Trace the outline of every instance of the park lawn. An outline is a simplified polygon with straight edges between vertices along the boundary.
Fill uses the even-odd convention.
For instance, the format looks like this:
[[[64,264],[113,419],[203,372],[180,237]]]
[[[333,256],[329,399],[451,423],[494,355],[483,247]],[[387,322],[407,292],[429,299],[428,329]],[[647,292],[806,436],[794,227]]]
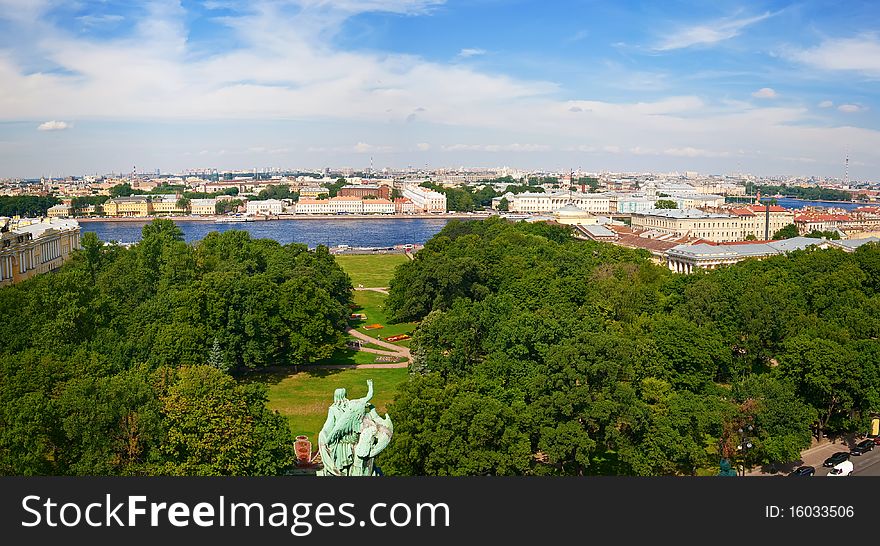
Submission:
[[[384,305],[387,295],[381,293],[369,291],[354,291],[354,300],[356,307],[352,313],[364,313],[367,317],[366,321],[352,321],[352,326],[358,330],[372,337],[379,337],[383,338],[399,334],[412,334],[418,324],[413,322],[394,324],[390,324],[384,309]],[[381,324],[383,328],[370,330],[364,328],[364,325]]]
[[[335,256],[336,261],[351,278],[354,286],[375,287],[388,287],[391,279],[394,275],[394,270],[398,265],[410,261],[404,254],[371,254],[369,255],[339,255]]]
[[[374,385],[374,396],[371,402],[377,407],[377,411],[384,416],[388,403],[392,401],[399,385],[406,381],[408,372],[406,368],[387,369],[351,369],[329,370],[324,369],[305,371],[295,373],[291,370],[257,373],[250,376],[250,380],[263,383],[268,387],[269,408],[278,411],[285,416],[294,435],[307,435],[313,444],[313,450],[317,449],[317,436],[327,416],[327,410],[333,400],[334,389],[341,387],[347,388],[347,398],[352,399],[364,396],[367,391],[366,381],[372,378]]]
[[[385,351],[388,352],[392,352],[391,349],[373,343],[369,343],[362,340],[360,340],[362,343],[361,347],[367,348]],[[346,341],[355,341],[360,339],[350,335],[346,335]]]
[[[324,365],[347,364],[362,364],[389,363],[387,362],[377,362],[375,358],[383,355],[349,349],[337,349],[331,357],[316,362],[313,364]],[[404,360],[398,358],[398,362]]]

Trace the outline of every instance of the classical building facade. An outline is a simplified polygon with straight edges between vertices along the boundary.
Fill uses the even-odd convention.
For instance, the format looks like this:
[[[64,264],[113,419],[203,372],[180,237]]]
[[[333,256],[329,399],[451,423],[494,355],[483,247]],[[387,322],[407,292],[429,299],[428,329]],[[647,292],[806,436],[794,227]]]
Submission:
[[[741,223],[739,217],[733,215],[710,213],[695,209],[654,209],[649,211],[632,214],[631,224],[634,229],[649,230],[672,235],[695,237],[714,242],[730,242],[742,240]]]
[[[131,196],[127,197],[119,197],[108,200],[103,206],[103,210],[107,216],[116,217],[146,217],[153,214],[153,208],[151,200],[146,196]]]
[[[192,199],[190,202],[190,210],[193,215],[204,216],[216,215],[216,206],[217,200],[212,198],[210,199]]]
[[[558,211],[568,205],[573,205],[580,209],[593,214],[606,214],[616,211],[617,206],[615,201],[614,211],[612,208],[612,196],[605,194],[594,194],[575,192],[558,192],[547,192],[549,193],[527,192],[515,194],[509,192],[500,197],[493,198],[493,208],[497,209],[501,199],[506,199],[508,203],[508,211],[512,213],[550,213]]]
[[[75,220],[51,218],[47,219],[21,220],[14,224],[7,219],[0,219],[0,287],[23,281],[35,275],[56,269],[65,262],[73,251],[80,248],[80,226]]]
[[[252,201],[248,201],[246,205],[247,210],[247,214],[252,215],[256,214],[265,215],[278,215],[282,213],[284,205],[282,201],[274,199],[267,199],[269,200]]]
[[[344,186],[338,191],[337,195],[341,197],[353,197],[366,198],[371,197],[385,199],[390,199],[391,193],[391,187],[384,185],[378,185],[360,184],[358,185],[348,185]]]

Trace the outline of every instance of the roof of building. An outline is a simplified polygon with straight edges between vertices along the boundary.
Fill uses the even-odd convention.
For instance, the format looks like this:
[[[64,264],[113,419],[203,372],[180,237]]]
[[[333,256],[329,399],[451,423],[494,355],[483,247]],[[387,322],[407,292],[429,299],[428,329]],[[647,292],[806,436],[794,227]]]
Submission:
[[[678,245],[668,250],[668,255],[706,260],[711,259],[720,259],[760,257],[786,253],[795,250],[802,250],[815,245],[824,245],[829,242],[824,239],[801,237],[796,237],[779,241],[771,241],[762,243],[712,244],[704,243],[688,245]]]
[[[209,198],[207,199],[193,199],[189,202],[191,206],[214,206],[217,201],[215,198]]]
[[[845,250],[853,250],[867,243],[876,243],[880,242],[880,238],[874,236],[861,239],[830,240],[829,243],[833,246],[840,247]]]
[[[733,218],[730,215],[714,213],[710,213],[697,209],[689,208],[691,209],[651,209],[640,212],[634,212],[633,215],[644,216],[656,216],[675,219],[687,219],[720,218]]]
[[[25,225],[16,225],[11,231],[15,233],[25,234],[30,233],[33,239],[37,239],[49,230],[56,230],[61,231],[79,229],[79,224],[76,220],[70,219],[50,218],[39,220],[33,218],[33,222]]]
[[[554,212],[557,216],[568,217],[592,217],[592,214],[570,203]]]
[[[607,227],[600,225],[580,225],[576,228],[582,231],[590,237],[595,238],[617,238],[617,233]]]

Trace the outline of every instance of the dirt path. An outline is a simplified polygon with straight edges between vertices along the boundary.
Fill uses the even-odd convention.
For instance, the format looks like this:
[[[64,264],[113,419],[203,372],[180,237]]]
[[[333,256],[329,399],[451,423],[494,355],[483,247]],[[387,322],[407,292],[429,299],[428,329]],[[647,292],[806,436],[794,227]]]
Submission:
[[[359,291],[372,291],[388,295],[388,288],[384,287],[365,287],[359,286],[353,289]]]
[[[406,358],[408,361],[410,358],[410,352],[409,348],[395,345],[370,336],[352,328],[348,328],[345,332],[357,338],[370,343],[386,348],[402,357]]]

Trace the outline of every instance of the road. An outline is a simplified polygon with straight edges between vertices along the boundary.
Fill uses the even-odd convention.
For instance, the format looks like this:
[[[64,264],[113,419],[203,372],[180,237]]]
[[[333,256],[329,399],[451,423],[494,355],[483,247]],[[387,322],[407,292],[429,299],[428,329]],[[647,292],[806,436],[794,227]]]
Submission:
[[[880,446],[876,446],[874,450],[865,454],[858,456],[851,456],[849,460],[853,462],[854,468],[852,476],[880,476]],[[816,476],[826,476],[831,469],[826,467],[822,467],[820,461],[816,466]]]

